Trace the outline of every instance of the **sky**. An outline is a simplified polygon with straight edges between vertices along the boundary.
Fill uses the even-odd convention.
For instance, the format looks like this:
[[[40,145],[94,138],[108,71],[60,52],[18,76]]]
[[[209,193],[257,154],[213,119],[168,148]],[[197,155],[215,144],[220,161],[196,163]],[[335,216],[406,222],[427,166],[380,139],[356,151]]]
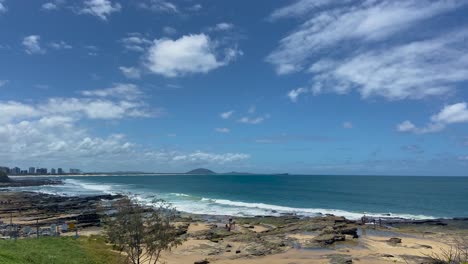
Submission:
[[[468,1],[444,0],[301,0],[215,1],[193,0],[0,0],[0,165],[14,167],[78,168],[86,172],[103,171],[180,172],[199,167],[205,167],[220,172],[236,171],[266,173],[460,176],[468,173]]]

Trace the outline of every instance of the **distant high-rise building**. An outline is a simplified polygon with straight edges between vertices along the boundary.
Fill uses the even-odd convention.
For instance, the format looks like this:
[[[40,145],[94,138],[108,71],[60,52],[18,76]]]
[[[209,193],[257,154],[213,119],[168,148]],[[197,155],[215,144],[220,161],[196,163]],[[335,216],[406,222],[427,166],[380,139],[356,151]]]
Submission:
[[[78,169],[76,169],[70,168],[69,172],[70,170],[70,174],[78,174],[82,172]]]
[[[26,170],[22,170],[21,169],[20,174],[28,174],[28,171]]]
[[[52,168],[51,170],[51,174],[56,174],[56,172],[55,168]]]
[[[17,167],[13,167],[15,168],[10,169],[10,173],[16,175],[20,174],[21,173],[21,169]]]
[[[36,171],[35,167],[29,167],[29,174],[35,174],[36,172]]]
[[[57,171],[58,174],[64,174],[64,172],[62,168],[58,168]]]
[[[39,170],[39,167],[36,171],[36,174],[46,175],[48,171],[47,168],[40,168]]]

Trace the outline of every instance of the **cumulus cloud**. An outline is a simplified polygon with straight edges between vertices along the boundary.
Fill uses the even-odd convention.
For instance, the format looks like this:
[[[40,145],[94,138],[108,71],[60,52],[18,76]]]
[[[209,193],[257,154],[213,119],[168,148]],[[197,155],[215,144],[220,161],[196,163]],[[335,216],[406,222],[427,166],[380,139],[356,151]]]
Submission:
[[[0,146],[3,150],[0,154],[2,160],[11,162],[26,161],[28,162],[40,160],[46,162],[49,160],[54,160],[58,162],[69,161],[77,161],[83,159],[87,159],[106,158],[110,159],[131,151],[132,144],[125,141],[122,136],[112,135],[106,138],[97,137],[93,137],[87,134],[85,130],[77,127],[72,119],[68,117],[58,116],[50,116],[41,118],[36,120],[5,124],[0,124]]]
[[[197,73],[205,73],[226,65],[240,55],[240,52],[232,48],[226,48],[221,57],[218,50],[217,43],[212,40],[206,35],[202,33],[193,35],[186,35],[178,39],[173,40],[166,38],[155,40],[147,52],[146,65],[151,72],[168,77],[174,77]]]
[[[134,67],[126,67],[122,66],[118,68],[120,69],[120,70],[124,76],[130,79],[140,79],[141,75],[141,71],[138,68]]]
[[[301,0],[273,12],[270,18],[274,20],[285,17],[296,17],[305,21],[280,41],[279,46],[265,59],[274,65],[278,74],[286,74],[300,72],[311,74],[312,86],[306,91],[316,94],[323,92],[332,92],[343,94],[353,91],[358,91],[362,97],[380,96],[390,100],[413,99],[450,93],[459,82],[467,80],[468,59],[466,55],[468,48],[463,44],[468,32],[464,30],[458,30],[424,39],[411,40],[411,36],[404,38],[394,37],[408,29],[418,26],[420,22],[457,9],[466,3],[462,1],[390,1],[386,0],[368,1],[350,4],[351,1],[313,1]],[[327,54],[327,59],[322,58],[323,54]],[[341,45],[344,41],[348,45]]]
[[[0,102],[0,123],[6,123],[19,120],[28,121],[35,118],[55,116],[64,116],[79,120],[84,118],[93,119],[120,119],[128,117],[148,117],[157,116],[161,113],[162,109],[150,110],[143,101],[136,100],[142,93],[136,86],[129,84],[118,84],[114,87],[100,90],[81,91],[84,96],[94,96],[90,98],[50,98],[45,102],[33,104],[27,104],[15,101]],[[97,97],[107,97],[105,98],[95,98]],[[114,101],[112,98],[118,98]]]
[[[105,89],[82,91],[81,94],[88,97],[82,98],[51,98],[44,102],[34,103],[25,103],[12,101],[0,102],[0,160],[6,164],[28,164],[32,161],[46,166],[82,166],[88,169],[99,167],[109,170],[115,170],[121,164],[125,164],[124,170],[129,167],[138,168],[144,164],[152,166],[156,163],[180,165],[197,163],[214,165],[240,161],[248,159],[249,155],[241,153],[218,153],[162,150],[145,148],[127,139],[125,135],[117,133],[100,136],[93,136],[83,125],[82,121],[87,119],[112,120],[128,117],[154,117],[156,112],[147,110],[145,104],[136,99],[140,97],[141,93],[135,86],[128,84],[118,84],[113,87]]]
[[[41,47],[40,42],[40,36],[38,35],[31,35],[26,37],[25,37],[22,42],[23,47],[24,46],[26,54],[44,54],[45,52],[45,50]]]
[[[431,117],[431,121],[424,127],[418,127],[408,120],[404,121],[396,126],[399,132],[410,132],[418,134],[431,133],[440,131],[446,128],[449,124],[464,123],[468,123],[468,110],[466,102],[462,102],[454,104],[445,106],[440,112],[436,114]]]
[[[113,3],[109,0],[86,0],[83,5],[83,6],[79,11],[79,13],[83,14],[87,14],[95,16],[103,20],[107,20],[110,15],[115,12],[119,12],[121,10],[121,6],[120,3]]]
[[[229,110],[231,111],[224,112],[220,114],[220,117],[223,119],[228,119],[234,114],[234,110]]]
[[[230,131],[230,129],[228,128],[216,128],[215,131],[221,133],[229,133]]]

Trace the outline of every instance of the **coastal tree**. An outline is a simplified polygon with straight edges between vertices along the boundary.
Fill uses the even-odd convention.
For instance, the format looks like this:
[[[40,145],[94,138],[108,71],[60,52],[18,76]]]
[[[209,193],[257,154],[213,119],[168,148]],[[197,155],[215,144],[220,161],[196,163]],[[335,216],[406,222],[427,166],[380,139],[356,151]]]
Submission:
[[[5,183],[10,182],[10,178],[8,176],[4,171],[0,171],[0,182]]]
[[[113,208],[115,213],[104,218],[105,233],[110,243],[112,243],[117,250],[126,254],[129,263],[136,264],[144,263],[153,264],[157,263],[163,251],[171,249],[181,244],[182,240],[179,237],[180,231],[172,222],[176,215],[176,211],[171,205],[164,201],[160,200],[154,201],[151,207],[146,207],[138,203],[131,198],[125,197],[114,203]]]

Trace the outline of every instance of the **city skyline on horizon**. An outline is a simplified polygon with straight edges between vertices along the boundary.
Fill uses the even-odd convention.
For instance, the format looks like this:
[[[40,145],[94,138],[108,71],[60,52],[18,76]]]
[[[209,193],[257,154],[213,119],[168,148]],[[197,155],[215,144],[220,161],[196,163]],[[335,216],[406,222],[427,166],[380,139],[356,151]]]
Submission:
[[[0,97],[0,164],[29,168],[29,164],[40,164],[44,168],[84,168],[88,171],[108,171],[180,172],[202,167],[219,172],[240,171],[259,173],[271,173],[353,175],[434,175],[468,176],[468,16],[468,2],[435,0],[317,1],[308,0],[239,2],[212,2],[204,0],[81,0],[77,1],[43,0],[30,3],[25,0],[0,0]]]

